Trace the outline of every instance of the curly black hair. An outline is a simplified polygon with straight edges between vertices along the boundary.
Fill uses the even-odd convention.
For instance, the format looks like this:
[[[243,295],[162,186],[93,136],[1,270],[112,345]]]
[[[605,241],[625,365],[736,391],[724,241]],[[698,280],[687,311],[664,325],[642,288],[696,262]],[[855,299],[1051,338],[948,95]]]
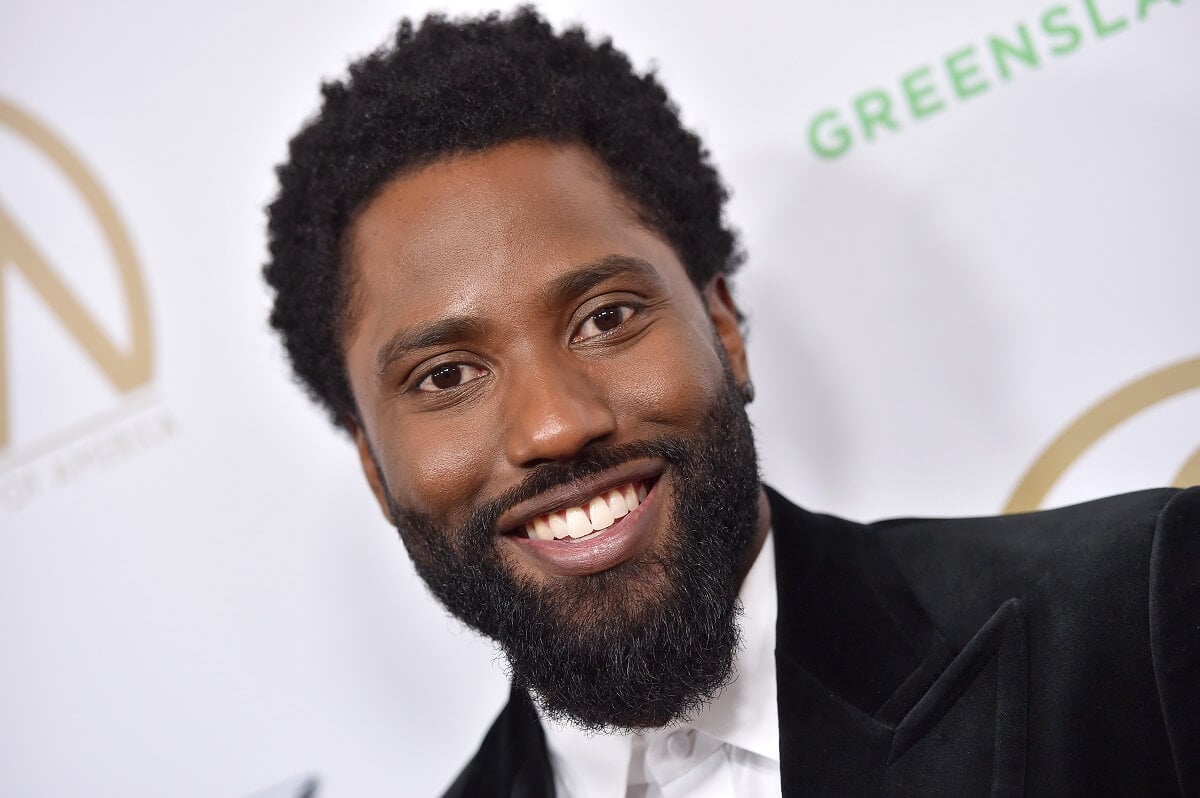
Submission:
[[[297,379],[340,427],[357,416],[341,348],[351,282],[343,266],[343,234],[358,212],[397,175],[451,155],[481,150],[520,138],[583,143],[605,164],[618,188],[631,199],[645,221],[674,246],[695,285],[704,286],[714,275],[733,272],[742,260],[734,232],[723,222],[722,211],[727,194],[699,138],[681,125],[677,109],[651,72],[641,76],[608,39],[593,44],[578,26],[558,33],[529,6],[508,15],[453,20],[429,14],[417,28],[404,18],[392,43],[350,65],[348,79],[323,84],[321,109],[290,142],[288,161],[277,168],[280,192],[268,208],[269,261],[262,272],[275,294],[270,323],[280,333]]]

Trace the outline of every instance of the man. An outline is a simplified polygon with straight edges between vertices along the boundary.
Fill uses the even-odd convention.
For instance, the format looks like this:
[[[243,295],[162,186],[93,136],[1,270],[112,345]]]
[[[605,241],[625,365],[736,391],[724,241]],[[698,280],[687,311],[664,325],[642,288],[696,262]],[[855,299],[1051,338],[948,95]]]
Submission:
[[[369,484],[432,592],[456,616],[501,644],[512,674],[512,697],[450,795],[1174,795],[1200,792],[1200,490],[1147,492],[1029,516],[953,521],[895,521],[867,526],[807,513],[760,485],[745,404],[754,397],[740,323],[727,281],[742,259],[722,216],[725,192],[698,139],[684,128],[654,77],[638,75],[609,43],[592,44],[579,29],[557,34],[528,8],[506,17],[402,24],[394,44],[353,65],[349,80],[325,86],[323,110],[293,141],[269,215],[271,259],[264,272],[276,295],[273,317],[300,380],[355,442]]]

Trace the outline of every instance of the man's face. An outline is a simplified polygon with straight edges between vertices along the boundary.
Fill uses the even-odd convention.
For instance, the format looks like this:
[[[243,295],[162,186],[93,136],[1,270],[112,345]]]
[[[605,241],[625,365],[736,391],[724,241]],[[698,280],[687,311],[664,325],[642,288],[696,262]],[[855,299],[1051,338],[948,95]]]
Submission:
[[[585,707],[568,705],[582,689],[569,670],[592,669],[584,682],[629,681],[630,657],[649,653],[649,670],[696,660],[683,631],[697,648],[732,647],[735,586],[766,525],[747,423],[735,387],[746,378],[745,356],[735,312],[723,279],[697,291],[671,247],[640,220],[592,155],[580,146],[519,142],[433,164],[394,180],[365,208],[347,234],[351,323],[344,339],[347,370],[360,415],[355,434],[368,478],[387,515],[396,523],[422,577],[451,610],[504,645],[518,680],[537,692],[547,706],[596,725],[653,725],[697,702],[682,696],[673,708],[630,714],[645,699],[629,696],[629,710],[607,710],[606,686]],[[691,680],[710,691],[728,672],[727,657]],[[697,608],[713,593],[727,594],[727,601]],[[645,635],[658,628],[671,640],[648,641]]]

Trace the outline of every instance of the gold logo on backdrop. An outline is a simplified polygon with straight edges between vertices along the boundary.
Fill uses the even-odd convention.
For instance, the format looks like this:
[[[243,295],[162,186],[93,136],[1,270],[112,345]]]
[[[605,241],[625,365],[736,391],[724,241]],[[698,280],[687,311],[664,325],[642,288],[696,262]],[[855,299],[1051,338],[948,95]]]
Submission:
[[[153,370],[153,347],[146,293],[131,242],[112,203],[88,168],[58,137],[32,117],[7,102],[0,100],[0,125],[9,128],[51,160],[75,188],[98,223],[117,269],[125,302],[131,343],[125,351],[111,340],[89,312],[71,291],[11,215],[0,205],[0,451],[9,444],[9,390],[6,358],[9,330],[4,315],[3,270],[10,267],[20,272],[72,337],[118,391],[126,393],[150,381]]]
[[[1053,441],[1029,469],[1011,496],[1004,512],[1024,512],[1038,509],[1050,491],[1070,466],[1074,463],[1101,438],[1121,423],[1156,404],[1184,392],[1200,388],[1200,357],[1189,359],[1145,376],[1107,396],[1088,410]],[[1182,464],[1173,482],[1178,487],[1200,485],[1200,448]]]

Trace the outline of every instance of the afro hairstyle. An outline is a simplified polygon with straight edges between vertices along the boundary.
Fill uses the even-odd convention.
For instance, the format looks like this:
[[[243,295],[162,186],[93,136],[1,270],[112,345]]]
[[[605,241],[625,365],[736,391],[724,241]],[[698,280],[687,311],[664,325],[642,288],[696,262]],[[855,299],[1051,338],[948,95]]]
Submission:
[[[722,210],[727,194],[699,138],[681,125],[677,109],[653,74],[639,74],[608,39],[593,43],[578,26],[557,33],[532,7],[521,7],[511,14],[453,20],[429,14],[418,27],[403,19],[392,42],[349,66],[348,78],[322,85],[323,105],[290,142],[288,160],[277,168],[279,192],[267,209],[269,260],[262,271],[275,296],[270,322],[280,335],[297,379],[339,427],[357,416],[342,352],[351,282],[344,265],[343,235],[358,213],[395,177],[442,158],[482,150],[521,138],[583,143],[603,162],[618,188],[631,200],[645,222],[675,248],[695,285],[702,286],[718,274],[730,274],[742,261],[735,234],[723,221]]]

